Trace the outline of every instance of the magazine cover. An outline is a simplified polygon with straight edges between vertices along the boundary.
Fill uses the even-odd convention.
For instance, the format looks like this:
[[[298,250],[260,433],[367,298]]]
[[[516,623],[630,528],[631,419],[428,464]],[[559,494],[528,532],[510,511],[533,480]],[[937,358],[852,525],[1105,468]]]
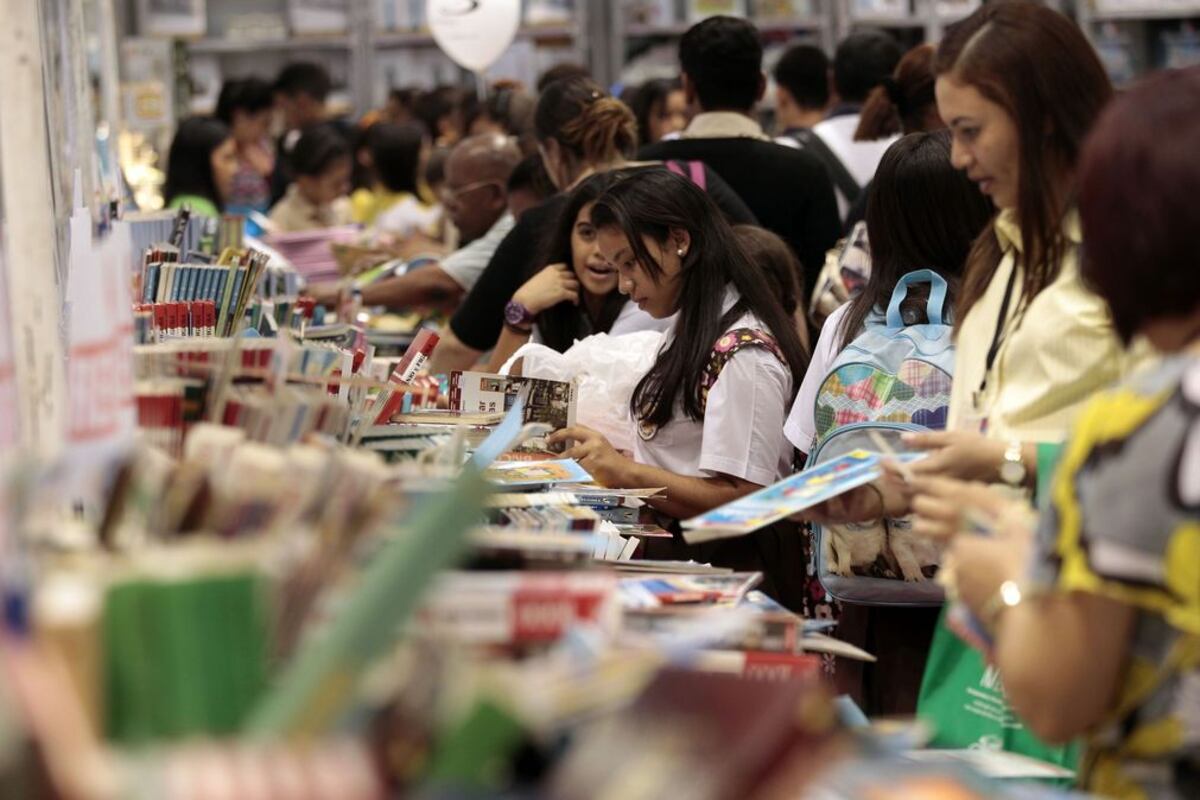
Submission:
[[[546,423],[556,430],[574,425],[578,403],[576,383],[467,371],[451,373],[450,404],[452,408],[471,413],[503,413],[511,407],[524,386],[530,385],[524,421]]]
[[[776,521],[817,505],[877,479],[882,473],[881,463],[885,456],[864,450],[855,450],[841,457],[796,474],[780,482],[683,522],[685,540],[692,543],[709,539],[737,536],[750,533]],[[900,462],[909,463],[923,458],[925,454],[903,454],[896,457]]]

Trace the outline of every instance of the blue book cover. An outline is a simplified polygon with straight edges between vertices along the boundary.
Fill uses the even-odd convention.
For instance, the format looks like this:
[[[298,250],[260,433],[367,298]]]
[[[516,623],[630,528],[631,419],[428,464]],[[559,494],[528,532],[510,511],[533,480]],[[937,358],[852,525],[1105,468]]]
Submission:
[[[485,471],[485,478],[494,485],[513,487],[529,487],[562,483],[591,482],[592,478],[576,461],[568,459],[531,462],[503,462],[494,464]]]
[[[222,310],[222,302],[224,290],[228,275],[228,270],[223,267],[219,267],[215,270],[216,274],[214,289],[212,297],[217,306],[217,311],[219,315]]]
[[[744,535],[876,480],[882,473],[881,463],[887,456],[863,450],[855,450],[840,457],[795,474],[779,482],[693,518],[682,522],[687,542],[696,542],[711,538]],[[895,456],[901,463],[910,463],[925,457],[925,453],[906,453]]]
[[[191,274],[189,282],[188,297],[189,301],[193,301],[199,299],[199,285],[204,273],[204,267],[199,265],[193,265],[191,269]]]
[[[147,266],[143,280],[142,295],[142,303],[150,303],[154,302],[161,265],[157,263],[152,263]]]
[[[206,265],[201,268],[200,272],[196,299],[201,300],[206,300],[211,299],[211,288],[213,277],[213,271],[210,266]]]
[[[242,288],[242,286],[246,278],[246,267],[238,267],[235,277],[229,307],[229,311],[232,315],[236,309]]]
[[[196,268],[191,264],[182,266],[183,280],[180,295],[180,299],[184,301],[191,301],[194,287]]]

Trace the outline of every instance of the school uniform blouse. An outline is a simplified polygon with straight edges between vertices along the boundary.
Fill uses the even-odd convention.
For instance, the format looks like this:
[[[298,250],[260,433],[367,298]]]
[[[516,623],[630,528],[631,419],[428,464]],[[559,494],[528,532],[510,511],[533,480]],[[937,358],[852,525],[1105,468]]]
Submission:
[[[283,197],[271,210],[269,218],[280,232],[298,232],[336,227],[350,224],[352,220],[349,199],[344,197],[335,199],[332,203],[325,205],[317,205],[309,201],[302,193],[297,185],[293,183]]]
[[[1025,270],[1015,265],[1023,243],[1013,210],[1001,211],[993,228],[1004,255],[986,291],[962,321],[957,332],[955,370],[948,426],[949,430],[980,430],[984,420],[988,437],[1033,442],[1062,442],[1082,405],[1097,392],[1108,387],[1131,372],[1134,365],[1151,355],[1144,346],[1127,355],[1113,329],[1104,300],[1083,286],[1079,271],[1080,222],[1075,211],[1066,216],[1063,231],[1069,241],[1057,279],[1024,307],[1020,302]],[[1011,295],[1004,321],[997,325],[1011,281]],[[997,336],[1000,344],[989,370],[987,357]]]
[[[851,305],[847,302],[835,310],[826,319],[811,357],[809,366],[788,416],[783,430],[786,437],[795,448],[805,454],[809,453],[816,437],[815,408],[818,394],[823,383],[841,350],[842,333],[841,324]]]
[[[724,366],[708,395],[706,413],[702,421],[696,421],[685,415],[677,403],[673,419],[648,438],[643,430],[635,432],[634,456],[636,461],[686,476],[711,477],[721,473],[759,485],[770,485],[791,473],[792,447],[779,436],[791,400],[792,378],[789,367],[765,348],[748,347],[736,352]],[[767,327],[752,315],[746,314],[727,329],[752,328],[768,333]],[[724,300],[723,313],[731,308],[740,297],[734,289],[728,289]],[[674,328],[666,334],[660,350],[668,346],[675,333]]]

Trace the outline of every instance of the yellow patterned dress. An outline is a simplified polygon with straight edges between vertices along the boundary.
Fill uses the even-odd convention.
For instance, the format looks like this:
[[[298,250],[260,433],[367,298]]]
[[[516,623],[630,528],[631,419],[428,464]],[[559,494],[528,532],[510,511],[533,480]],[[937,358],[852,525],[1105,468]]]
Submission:
[[[1063,455],[1039,532],[1033,579],[1062,591],[1079,591],[1111,598],[1136,610],[1136,621],[1123,681],[1106,722],[1090,733],[1080,775],[1087,790],[1108,798],[1200,798],[1200,359],[1193,355],[1173,357],[1118,389],[1099,396],[1083,412]]]

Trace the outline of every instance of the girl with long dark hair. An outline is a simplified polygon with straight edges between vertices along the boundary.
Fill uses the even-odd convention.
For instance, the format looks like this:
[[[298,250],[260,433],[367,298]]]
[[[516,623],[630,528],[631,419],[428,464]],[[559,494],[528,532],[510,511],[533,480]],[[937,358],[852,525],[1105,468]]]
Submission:
[[[535,131],[546,172],[559,194],[528,210],[497,250],[486,269],[451,320],[430,368],[441,371],[468,368],[485,352],[493,349],[506,325],[528,330],[534,318],[528,309],[510,300],[522,284],[546,263],[539,261],[545,231],[554,228],[569,191],[593,174],[619,169],[656,166],[661,162],[631,162],[637,145],[637,124],[630,109],[585,75],[560,79],[546,86],[540,95],[535,114]],[[699,162],[674,162],[673,168],[694,176],[733,223],[753,223],[756,219],[743,202],[717,174]]]
[[[491,369],[498,369],[526,341],[543,344],[561,353],[567,350],[579,339],[596,333],[620,334],[652,329],[665,330],[671,323],[658,320],[643,312],[618,291],[618,272],[599,252],[596,230],[591,218],[591,211],[597,198],[629,173],[618,170],[592,175],[572,191],[548,243],[542,262],[548,264],[518,289],[512,298],[534,316],[529,329],[506,324],[492,356]]]
[[[170,147],[164,189],[164,204],[168,209],[190,208],[192,213],[211,218],[218,218],[231,192],[238,165],[236,145],[228,127],[218,119],[207,117],[192,117],[181,121]]]
[[[601,434],[577,426],[557,433],[551,441],[573,443],[566,455],[578,459],[599,483],[615,487],[666,487],[665,498],[651,503],[666,519],[687,519],[778,480],[791,471],[792,448],[778,436],[786,411],[809,362],[792,320],[787,316],[762,269],[748,258],[733,230],[707,195],[690,181],[662,168],[636,171],[604,193],[592,206],[591,220],[596,229],[601,254],[618,269],[620,291],[651,316],[662,319],[677,315],[648,373],[639,382],[630,401],[636,433],[633,456],[619,454]],[[712,562],[758,569],[794,569],[782,560],[768,564],[754,537],[714,543],[726,553],[704,553]],[[676,557],[691,551],[676,541]]]
[[[630,99],[630,106],[637,120],[640,147],[658,143],[667,137],[681,133],[687,126],[688,120],[686,96],[679,79],[651,79],[634,91]]]
[[[817,399],[840,352],[865,332],[869,318],[884,314],[896,287],[906,273],[929,269],[947,280],[952,300],[959,285],[972,244],[992,218],[992,206],[952,164],[949,132],[910,134],[895,142],[884,154],[869,193],[866,218],[874,265],[868,282],[856,298],[833,312],[824,324],[810,366],[784,428],[784,434],[802,453],[810,453],[817,437]],[[894,608],[830,603],[828,607],[805,608],[807,616],[838,619],[838,637],[871,651],[879,660],[871,665],[840,661],[834,666],[838,690],[849,694],[870,714],[892,715],[913,713],[940,608]],[[905,324],[925,324],[929,287],[924,285],[912,288],[901,309]],[[805,595],[811,599],[826,596],[815,573],[814,542],[805,541],[809,554],[805,561],[812,590]]]
[[[961,281],[971,246],[992,218],[991,205],[950,161],[950,135],[944,132],[911,134],[897,141],[885,153],[871,188],[867,210],[867,226],[872,249],[872,273],[858,297],[833,312],[826,321],[813,352],[812,365],[799,391],[783,432],[799,451],[808,453],[816,437],[815,404],[818,391],[838,354],[863,332],[868,315],[885,311],[899,279],[910,272],[927,268],[947,279],[953,297]],[[915,288],[904,308],[925,308],[924,298]]]

